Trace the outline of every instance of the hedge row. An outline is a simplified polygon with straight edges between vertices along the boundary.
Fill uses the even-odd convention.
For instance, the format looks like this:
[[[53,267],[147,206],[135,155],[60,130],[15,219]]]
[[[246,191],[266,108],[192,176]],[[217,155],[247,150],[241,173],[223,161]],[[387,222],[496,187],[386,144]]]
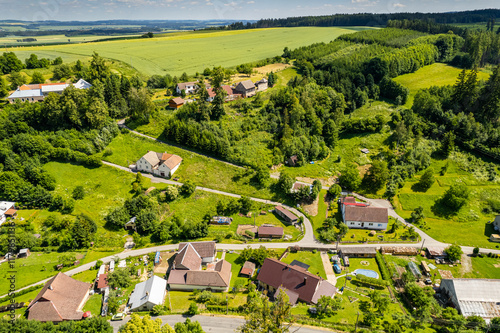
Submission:
[[[386,265],[382,255],[381,253],[377,252],[376,255],[376,260],[383,279],[386,280],[391,280],[391,276]]]
[[[355,280],[362,283],[371,285],[376,286],[385,287],[389,285],[389,282],[387,281],[369,277],[365,276],[361,274],[357,274],[355,278]]]
[[[13,297],[14,299],[18,297],[33,291],[39,289],[40,289],[45,285],[41,284],[39,285],[33,286],[26,289],[24,289],[18,292],[13,294],[13,296],[10,296],[8,295],[4,297],[0,298],[0,303],[2,303],[8,301]]]

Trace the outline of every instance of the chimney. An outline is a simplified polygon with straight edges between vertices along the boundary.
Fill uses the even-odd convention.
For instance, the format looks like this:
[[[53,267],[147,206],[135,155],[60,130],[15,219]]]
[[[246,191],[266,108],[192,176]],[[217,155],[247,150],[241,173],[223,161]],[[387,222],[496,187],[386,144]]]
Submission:
[[[52,285],[49,285],[48,289],[53,290],[53,289]]]
[[[304,284],[307,284],[307,277],[304,277]]]
[[[149,292],[147,290],[146,292],[146,296],[149,296]]]

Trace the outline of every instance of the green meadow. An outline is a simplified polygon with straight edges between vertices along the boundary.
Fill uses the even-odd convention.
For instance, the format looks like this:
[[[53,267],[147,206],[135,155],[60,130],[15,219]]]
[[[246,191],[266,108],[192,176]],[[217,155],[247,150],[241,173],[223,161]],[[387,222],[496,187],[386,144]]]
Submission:
[[[455,84],[456,80],[462,69],[441,63],[436,63],[421,68],[413,73],[405,74],[395,78],[393,80],[399,83],[410,89],[410,94],[407,102],[404,106],[411,107],[415,96],[418,91],[433,86],[442,86]],[[478,80],[486,80],[489,78],[489,74],[488,74],[479,70],[478,75]]]
[[[343,34],[354,32],[363,28],[342,27],[301,27],[295,28],[256,29],[248,30],[207,32],[190,32],[171,34],[164,37],[158,37],[150,39],[140,39],[66,45],[24,47],[13,50],[20,59],[26,59],[32,52],[41,57],[55,58],[60,55],[65,62],[71,62],[91,56],[94,51],[106,58],[120,61],[129,64],[140,72],[147,75],[162,74],[180,75],[184,72],[191,74],[202,71],[208,67],[219,66],[230,67],[280,55],[285,47],[294,48],[318,42],[328,42]]]

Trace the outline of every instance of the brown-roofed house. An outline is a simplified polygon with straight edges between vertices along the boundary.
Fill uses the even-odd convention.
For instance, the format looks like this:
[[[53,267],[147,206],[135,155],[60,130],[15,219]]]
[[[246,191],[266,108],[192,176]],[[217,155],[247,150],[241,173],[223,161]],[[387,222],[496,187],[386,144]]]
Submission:
[[[202,259],[191,243],[187,243],[187,245],[183,246],[177,255],[174,260],[173,269],[176,270],[200,270],[202,263]]]
[[[168,283],[170,290],[182,290],[191,291],[196,289],[200,290],[209,289],[213,291],[218,291],[223,292],[228,290],[231,278],[231,264],[224,260],[220,260],[214,266],[213,270],[171,270],[168,280]]]
[[[226,94],[225,101],[231,101],[236,99],[241,96],[237,95],[239,94],[235,94],[232,87],[228,85],[224,85],[220,87],[225,91]],[[207,100],[208,102],[212,102],[214,99],[216,95],[216,94],[213,88],[209,88],[211,89],[207,89],[208,96]]]
[[[213,241],[203,241],[205,242],[200,242],[180,243],[179,246],[179,250],[182,250],[187,244],[191,244],[201,258],[202,259],[202,263],[207,263],[212,262],[215,260],[216,250],[216,243]]]
[[[108,275],[106,272],[105,274],[101,274],[98,276],[97,289],[98,289],[102,292],[104,292],[105,289],[109,287],[108,280]]]
[[[195,93],[199,86],[198,87],[199,82],[197,81],[193,81],[195,82],[188,82],[178,83],[176,87],[176,91],[179,96],[182,93],[183,89],[186,95]]]
[[[185,102],[182,98],[178,97],[170,99],[169,103],[169,107],[174,109],[178,109],[184,105],[185,103]]]
[[[251,80],[247,80],[245,81],[239,82],[234,89],[234,91],[238,94],[240,94],[245,98],[254,96],[256,93],[256,88],[254,84]]]
[[[248,261],[246,261],[240,271],[240,275],[250,278],[252,277],[255,271],[256,267],[255,263]]]
[[[287,223],[292,224],[296,224],[298,221],[298,217],[291,212],[285,208],[281,206],[276,206],[274,212],[286,221]]]
[[[289,296],[291,304],[293,305],[292,301],[299,300],[309,304],[311,303],[316,304],[318,299],[322,296],[326,296],[333,297],[337,291],[336,287],[320,277],[313,274],[298,266],[293,266],[271,258],[266,258],[258,274],[257,279],[261,287],[265,289],[270,293],[276,293],[278,287],[290,292]],[[290,297],[293,293],[297,294],[297,297]]]
[[[354,200],[348,197],[348,198],[341,199],[341,210],[344,223],[350,228],[364,229],[383,230],[387,229],[388,221],[388,209],[381,207],[373,207],[363,203],[358,203]]]
[[[260,226],[258,229],[258,237],[261,238],[282,238],[284,233],[283,227],[265,226]]]
[[[137,171],[151,173],[156,176],[165,177],[171,177],[181,164],[182,160],[183,160],[180,156],[171,154],[163,153],[157,153],[153,151],[148,151],[141,159],[137,161],[136,165]]]
[[[81,320],[83,315],[81,310],[89,295],[90,284],[75,280],[63,273],[59,273],[47,282],[40,292],[28,306],[28,319],[44,322],[52,321],[53,322],[58,322],[70,320]]]

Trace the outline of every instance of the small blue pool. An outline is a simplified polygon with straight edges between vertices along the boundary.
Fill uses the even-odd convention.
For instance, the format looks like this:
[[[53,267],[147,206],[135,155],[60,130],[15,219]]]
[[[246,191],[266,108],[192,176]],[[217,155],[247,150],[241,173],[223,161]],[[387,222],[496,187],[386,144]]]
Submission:
[[[368,277],[377,279],[379,278],[379,274],[376,272],[372,270],[364,269],[356,269],[353,273],[357,275],[358,274],[363,275]]]

